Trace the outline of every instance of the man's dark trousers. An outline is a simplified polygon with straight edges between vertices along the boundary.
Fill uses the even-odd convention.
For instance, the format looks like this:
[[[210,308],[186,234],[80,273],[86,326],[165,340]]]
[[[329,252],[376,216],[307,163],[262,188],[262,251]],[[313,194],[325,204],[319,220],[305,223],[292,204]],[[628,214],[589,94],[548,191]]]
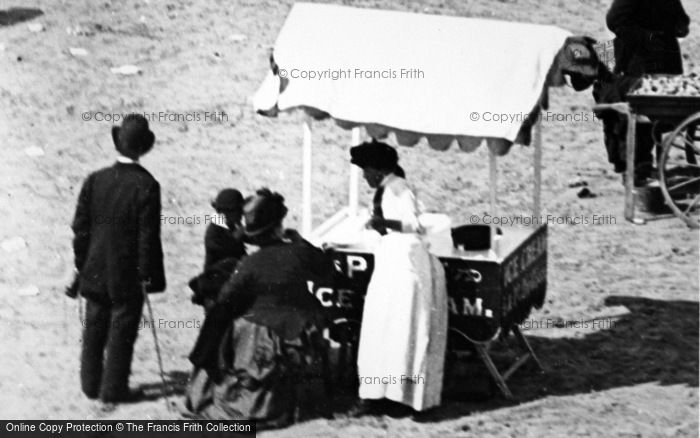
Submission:
[[[144,301],[142,295],[135,295],[135,298],[121,302],[114,302],[107,300],[86,299],[86,318],[84,322],[83,341],[81,359],[81,381],[83,392],[90,398],[99,398],[104,402],[122,401],[128,398],[129,390],[128,384],[134,345],[138,334]]]

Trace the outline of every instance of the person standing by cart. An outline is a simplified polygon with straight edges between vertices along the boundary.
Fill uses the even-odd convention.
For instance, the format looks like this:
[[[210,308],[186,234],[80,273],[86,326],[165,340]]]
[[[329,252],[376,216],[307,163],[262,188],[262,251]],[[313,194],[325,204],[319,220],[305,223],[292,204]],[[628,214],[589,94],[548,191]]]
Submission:
[[[680,0],[614,0],[606,16],[607,27],[615,34],[614,46],[615,54],[615,73],[629,77],[640,77],[645,74],[670,74],[675,75],[683,73],[683,63],[678,39],[688,36],[690,20],[684,9]],[[635,156],[635,178],[639,183],[652,175],[652,152],[654,144],[652,137],[652,127],[648,124],[640,124],[637,128],[637,134]]]
[[[148,122],[143,116],[133,114],[126,117],[120,127],[113,127],[112,134],[118,155],[116,164],[92,173],[82,186],[72,226],[75,235],[73,244],[77,274],[75,289],[87,300],[83,334],[80,376],[83,391],[89,399],[101,399],[105,408],[116,402],[132,400],[140,395],[130,392],[128,384],[134,345],[137,337],[144,302],[143,287],[149,292],[163,292],[166,285],[160,236],[161,212],[160,185],[150,173],[137,161],[153,147],[155,136],[149,129]]]
[[[614,42],[615,56],[615,72],[638,77],[644,74],[683,74],[683,67],[681,53],[677,38],[682,38],[688,36],[690,20],[684,9],[680,0],[614,0],[606,16],[607,27],[617,36]]]
[[[398,164],[398,153],[388,144],[372,141],[351,148],[351,163],[360,167],[369,185],[376,190],[373,202],[373,214],[367,225],[382,235],[374,254],[375,267],[366,293],[358,353],[359,395],[366,409],[371,408],[369,400],[386,399],[406,405],[417,411],[425,410],[440,404],[442,387],[447,326],[447,296],[444,269],[437,258],[431,255],[422,237],[423,230],[418,219],[418,205],[414,193],[406,181],[404,172]]]

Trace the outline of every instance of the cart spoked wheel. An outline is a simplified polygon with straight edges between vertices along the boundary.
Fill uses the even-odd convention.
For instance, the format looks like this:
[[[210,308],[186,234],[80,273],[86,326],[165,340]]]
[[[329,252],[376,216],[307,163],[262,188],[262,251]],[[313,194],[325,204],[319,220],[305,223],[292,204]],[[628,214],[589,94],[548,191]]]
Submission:
[[[662,192],[666,202],[670,209],[691,228],[700,228],[700,168],[698,164],[700,152],[700,113],[696,113],[683,121],[668,135],[663,139],[661,156],[659,158],[659,179]]]

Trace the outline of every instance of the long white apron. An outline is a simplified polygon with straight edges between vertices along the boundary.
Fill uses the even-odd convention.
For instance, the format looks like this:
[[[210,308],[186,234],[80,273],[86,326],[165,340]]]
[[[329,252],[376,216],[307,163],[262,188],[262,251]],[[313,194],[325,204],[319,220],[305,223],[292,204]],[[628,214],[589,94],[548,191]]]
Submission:
[[[416,233],[391,232],[381,238],[374,255],[375,267],[366,294],[358,354],[358,370],[360,382],[359,397],[365,399],[377,399],[386,398],[409,406],[418,411],[440,405],[442,387],[447,328],[447,298],[444,269],[438,259],[429,253],[426,245]]]

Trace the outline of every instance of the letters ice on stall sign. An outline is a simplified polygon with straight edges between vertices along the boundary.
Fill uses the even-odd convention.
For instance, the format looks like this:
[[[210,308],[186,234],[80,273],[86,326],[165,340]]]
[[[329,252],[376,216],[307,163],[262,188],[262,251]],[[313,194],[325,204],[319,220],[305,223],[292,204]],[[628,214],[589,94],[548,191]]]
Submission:
[[[504,270],[504,285],[508,286],[520,276],[525,270],[536,262],[539,257],[546,253],[547,245],[547,238],[546,234],[536,234],[518,251],[504,263],[503,272]]]
[[[546,227],[541,227],[542,232],[538,232],[533,235],[504,262],[503,269],[503,296],[502,311],[504,316],[509,315],[517,303],[528,301],[539,307],[543,302],[547,279],[547,240]],[[513,321],[518,323],[521,321]]]
[[[323,306],[332,310],[340,316],[359,320],[363,307],[364,296],[374,267],[372,254],[360,254],[335,252],[334,257],[335,268],[340,274],[336,280],[336,285],[324,285],[308,282],[309,291],[318,299]]]

